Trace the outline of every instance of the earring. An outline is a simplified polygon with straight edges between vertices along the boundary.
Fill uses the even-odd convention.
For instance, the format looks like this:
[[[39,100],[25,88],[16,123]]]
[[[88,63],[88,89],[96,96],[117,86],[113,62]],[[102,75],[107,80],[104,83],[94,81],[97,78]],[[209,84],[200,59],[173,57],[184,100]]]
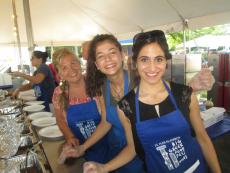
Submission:
[[[59,86],[63,86],[65,82],[66,81],[61,79],[59,83]]]

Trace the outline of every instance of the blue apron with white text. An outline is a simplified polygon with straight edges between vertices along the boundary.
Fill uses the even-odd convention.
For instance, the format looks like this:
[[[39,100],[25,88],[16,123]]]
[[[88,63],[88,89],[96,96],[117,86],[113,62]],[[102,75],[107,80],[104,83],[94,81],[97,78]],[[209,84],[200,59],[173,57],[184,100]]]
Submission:
[[[43,89],[42,85],[38,84],[33,84],[33,88],[35,93],[35,97],[36,96],[38,101],[44,101],[45,111],[49,111],[48,112],[50,111],[49,104],[50,103],[49,100],[48,95],[44,93],[46,93],[44,87]]]
[[[92,100],[86,103],[77,104],[69,106],[67,112],[67,119],[68,125],[78,140],[79,138],[80,144],[83,144],[92,134],[95,130],[101,119],[101,117],[98,111],[96,101],[92,99]],[[106,136],[100,140],[86,151],[84,157],[87,161],[93,161],[101,163],[105,163],[108,162],[108,147],[107,138]]]
[[[139,100],[138,102],[139,94],[139,88],[138,86],[135,99],[136,113],[136,126],[137,134],[139,138],[144,149],[145,155],[145,159],[147,167],[148,173],[206,173],[207,171],[206,164],[200,147],[198,143],[195,138],[191,136],[191,131],[189,125],[177,106],[175,99],[167,85],[163,82],[169,94],[170,99],[172,102],[176,110],[165,115],[159,118],[149,119],[151,120],[140,121]]]
[[[126,140],[125,133],[118,116],[116,106],[112,106],[110,103],[110,82],[111,81],[107,80],[106,87],[106,119],[112,126],[109,132],[108,133],[108,141],[110,148],[110,152],[109,156],[111,160],[112,159],[120,153],[125,146],[126,144]],[[114,173],[144,173],[143,166],[143,162],[136,156],[134,159],[122,167],[114,171]],[[125,96],[128,92],[129,83],[128,80],[128,74],[126,71],[124,74],[125,81],[124,82],[124,94]]]

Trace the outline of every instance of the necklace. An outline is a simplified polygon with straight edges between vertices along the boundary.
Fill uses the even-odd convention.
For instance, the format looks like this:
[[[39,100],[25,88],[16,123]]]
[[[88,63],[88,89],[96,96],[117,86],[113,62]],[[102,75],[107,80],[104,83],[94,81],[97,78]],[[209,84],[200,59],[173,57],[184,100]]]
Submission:
[[[111,93],[115,99],[116,100],[120,100],[123,96],[124,95],[123,91],[123,87],[122,87],[118,90],[112,85],[110,84],[111,89]]]

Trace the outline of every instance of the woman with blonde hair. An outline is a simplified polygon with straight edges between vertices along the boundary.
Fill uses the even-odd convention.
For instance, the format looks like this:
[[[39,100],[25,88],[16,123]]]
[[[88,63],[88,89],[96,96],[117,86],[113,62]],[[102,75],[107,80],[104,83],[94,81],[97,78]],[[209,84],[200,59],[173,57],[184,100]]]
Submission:
[[[64,135],[66,139],[67,143],[64,147],[63,152],[66,158],[71,157],[75,157],[77,151],[75,147],[80,144],[84,143],[87,138],[89,138],[96,128],[99,122],[105,117],[105,113],[103,108],[102,99],[97,96],[91,98],[86,94],[85,83],[85,78],[82,74],[79,60],[76,55],[67,49],[62,49],[55,52],[56,58],[58,73],[61,79],[60,85],[56,87],[54,92],[53,99],[54,108],[57,120],[57,123]],[[106,137],[96,143],[96,144],[85,151],[84,158],[87,160],[96,161],[104,164],[107,160],[107,150],[108,146],[107,144]]]

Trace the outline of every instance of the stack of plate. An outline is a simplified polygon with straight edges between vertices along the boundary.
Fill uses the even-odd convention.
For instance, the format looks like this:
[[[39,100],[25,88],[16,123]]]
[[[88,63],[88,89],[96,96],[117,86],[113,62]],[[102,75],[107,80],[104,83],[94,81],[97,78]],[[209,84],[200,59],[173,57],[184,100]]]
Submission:
[[[42,118],[48,117],[52,117],[53,115],[53,113],[49,112],[36,112],[34,113],[28,115],[30,116],[28,116],[31,121]]]
[[[38,97],[32,96],[21,96],[20,98],[25,101],[35,101],[37,98]]]
[[[54,126],[50,126],[43,128],[39,131],[39,135],[44,139],[49,140],[59,140],[64,139],[63,135],[58,126],[56,125],[52,125]]]
[[[40,101],[34,100],[36,101],[31,101],[25,102],[25,104],[30,106],[31,105],[41,105],[45,102],[44,101]]]
[[[27,106],[22,109],[27,112],[32,112],[30,113],[34,112],[38,112],[44,110],[45,106],[43,105],[34,104],[34,105]]]
[[[63,139],[63,135],[62,133],[56,124],[56,118],[51,116],[54,115],[50,112],[36,112],[34,113],[33,113],[28,116],[31,121],[32,119],[32,125],[37,128],[40,129],[38,133],[43,139],[48,140],[58,140]]]
[[[41,128],[53,125],[57,124],[56,123],[56,118],[54,117],[42,117],[44,118],[39,118],[32,121],[32,125],[38,128]]]

